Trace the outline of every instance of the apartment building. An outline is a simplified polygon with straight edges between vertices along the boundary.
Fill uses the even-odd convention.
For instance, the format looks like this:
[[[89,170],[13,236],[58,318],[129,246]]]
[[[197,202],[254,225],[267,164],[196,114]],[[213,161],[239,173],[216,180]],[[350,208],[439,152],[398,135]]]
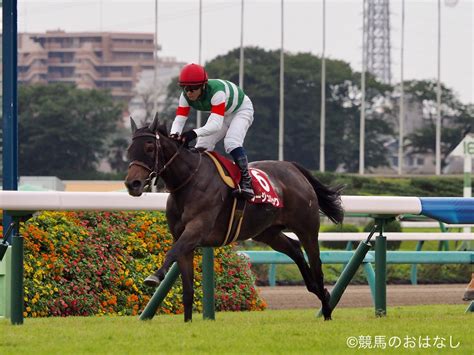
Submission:
[[[61,30],[57,30],[44,33],[24,33],[19,35],[18,48],[18,82],[23,83],[75,83],[79,89],[109,89],[114,98],[128,101],[134,96],[133,89],[138,81],[142,71],[154,69],[154,34],[143,33],[89,32],[67,33]]]

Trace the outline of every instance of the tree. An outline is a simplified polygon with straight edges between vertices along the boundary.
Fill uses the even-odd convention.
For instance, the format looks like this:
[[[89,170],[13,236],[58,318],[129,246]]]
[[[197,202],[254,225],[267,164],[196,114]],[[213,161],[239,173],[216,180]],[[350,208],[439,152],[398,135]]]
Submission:
[[[341,168],[346,171],[353,172],[358,171],[359,165],[360,114],[361,98],[360,88],[351,81],[347,81],[342,84],[332,86],[327,108],[328,115],[331,119],[328,124],[327,135],[332,138],[327,141],[327,150],[332,152],[326,164],[329,170],[335,170]],[[390,123],[390,110],[378,101],[385,97],[377,90],[367,90],[366,96],[369,100],[366,104],[365,154],[365,168],[383,166],[388,164],[387,157],[388,152],[384,145],[393,134],[393,127]]]
[[[107,153],[107,147],[105,143],[108,137],[116,131],[121,115],[121,105],[113,101],[111,95],[105,91],[93,90],[81,90],[69,84],[51,84],[47,85],[39,85],[19,86],[19,171],[21,175],[53,175],[63,178],[78,178],[96,171],[97,165],[101,157]]]
[[[435,154],[436,148],[436,121],[438,109],[437,104],[437,83],[433,80],[426,80],[416,81],[414,80],[405,82],[407,96],[412,100],[419,102],[422,106],[422,113],[424,120],[424,125],[407,136],[407,141],[406,145],[409,150],[408,154],[421,153],[428,153]],[[452,90],[441,84],[442,93],[441,98],[441,167],[446,166],[446,159],[448,154],[457,146],[464,136],[474,126],[474,105],[470,104],[466,105],[462,104]]]

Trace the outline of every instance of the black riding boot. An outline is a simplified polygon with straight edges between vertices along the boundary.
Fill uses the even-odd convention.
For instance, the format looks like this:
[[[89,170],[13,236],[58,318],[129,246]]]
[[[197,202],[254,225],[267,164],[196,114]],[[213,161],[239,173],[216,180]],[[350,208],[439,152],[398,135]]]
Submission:
[[[248,170],[248,161],[245,152],[242,147],[240,147],[235,149],[230,153],[233,157],[236,164],[239,168],[241,173],[240,187],[232,192],[235,195],[239,195],[248,200],[252,199],[255,195],[253,189],[251,181],[251,177]]]

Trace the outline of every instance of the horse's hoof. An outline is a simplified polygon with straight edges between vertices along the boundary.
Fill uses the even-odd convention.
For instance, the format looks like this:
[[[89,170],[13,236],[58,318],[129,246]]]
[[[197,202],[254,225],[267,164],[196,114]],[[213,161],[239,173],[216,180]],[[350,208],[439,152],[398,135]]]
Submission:
[[[331,316],[327,316],[327,318],[325,315],[324,319],[325,321],[329,321],[332,320]]]
[[[159,286],[160,282],[160,281],[157,276],[153,275],[149,275],[144,281],[144,285],[148,286],[149,287],[155,287],[155,288]]]

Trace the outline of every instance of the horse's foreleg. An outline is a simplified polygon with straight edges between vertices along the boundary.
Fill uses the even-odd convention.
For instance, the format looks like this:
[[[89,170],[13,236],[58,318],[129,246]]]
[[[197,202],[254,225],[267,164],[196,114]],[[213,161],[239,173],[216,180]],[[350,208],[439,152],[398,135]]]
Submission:
[[[184,318],[185,322],[192,321],[193,300],[194,294],[194,289],[193,284],[194,276],[193,261],[194,253],[193,251],[183,256],[178,257],[178,263],[181,274],[183,289]]]
[[[206,230],[203,231],[202,224],[198,223],[189,223],[186,227],[182,234],[176,241],[166,255],[163,264],[156,272],[145,279],[144,284],[151,287],[157,287],[164,278],[169,269],[174,262],[177,261],[180,256],[186,255],[194,250],[200,242],[200,234],[209,232]]]

